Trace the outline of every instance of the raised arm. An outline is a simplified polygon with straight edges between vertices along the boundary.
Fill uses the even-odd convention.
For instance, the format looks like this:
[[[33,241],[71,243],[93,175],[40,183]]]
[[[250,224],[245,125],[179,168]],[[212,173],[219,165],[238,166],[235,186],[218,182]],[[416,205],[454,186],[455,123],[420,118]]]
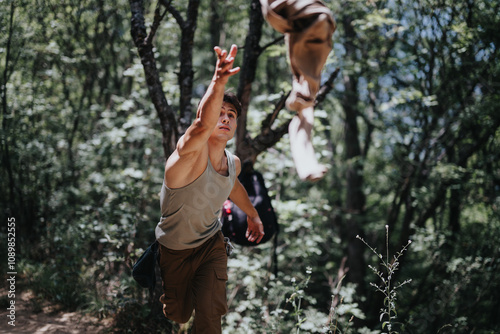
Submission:
[[[179,155],[181,156],[195,152],[199,152],[206,143],[218,122],[224,95],[225,87],[229,78],[240,71],[239,67],[233,68],[233,65],[237,51],[237,47],[233,44],[229,52],[223,50],[219,47],[215,47],[214,50],[217,56],[217,61],[214,75],[210,84],[198,107],[195,121],[188,129],[183,137],[179,141],[177,148]]]
[[[168,187],[175,188],[185,186],[197,178],[205,169],[208,157],[208,141],[217,124],[221,111],[226,83],[231,76],[239,72],[239,67],[233,68],[233,65],[237,51],[237,46],[233,44],[229,52],[218,47],[214,48],[217,58],[214,75],[210,84],[198,107],[196,118],[187,130],[185,134],[179,139],[176,149],[168,159],[165,168],[165,181]]]

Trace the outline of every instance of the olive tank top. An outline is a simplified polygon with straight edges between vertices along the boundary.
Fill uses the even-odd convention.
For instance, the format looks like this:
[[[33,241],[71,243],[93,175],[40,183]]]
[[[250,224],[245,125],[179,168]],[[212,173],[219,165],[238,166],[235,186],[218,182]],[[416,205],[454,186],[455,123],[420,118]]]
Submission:
[[[198,247],[218,232],[222,226],[219,215],[224,202],[228,197],[234,185],[236,178],[236,170],[234,157],[229,151],[225,150],[228,163],[228,176],[220,175],[213,167],[209,158],[205,171],[193,182],[183,187],[172,189],[168,188],[164,180],[160,194],[161,218],[155,229],[156,239],[165,247],[175,250],[183,250]]]

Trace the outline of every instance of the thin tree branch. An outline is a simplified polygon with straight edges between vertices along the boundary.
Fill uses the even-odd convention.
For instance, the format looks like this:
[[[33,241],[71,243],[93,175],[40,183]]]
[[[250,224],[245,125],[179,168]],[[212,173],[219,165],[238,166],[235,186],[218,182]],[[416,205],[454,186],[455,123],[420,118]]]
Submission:
[[[165,0],[160,0],[160,1],[165,8],[166,8],[169,13],[171,13],[174,18],[177,22],[180,27],[182,27],[185,25],[185,21],[182,16],[180,12],[171,4],[173,2],[170,0],[171,1]]]
[[[157,5],[155,11],[154,20],[149,33],[144,42],[147,44],[152,42],[153,39],[161,22],[167,13],[168,12],[167,8],[163,14],[160,14],[160,3],[157,3]]]
[[[265,51],[268,48],[283,41],[284,40],[284,36],[281,36],[272,41],[259,48],[259,53],[261,53]]]
[[[327,94],[334,88],[333,83],[340,71],[340,67],[337,67],[334,72],[332,72],[330,76],[326,82],[322,85],[316,96],[315,103],[315,107],[322,103],[324,100]]]
[[[262,152],[275,145],[288,131],[288,128],[291,118],[274,130],[272,128],[273,124],[278,118],[278,114],[285,106],[285,102],[289,94],[282,95],[282,96],[276,104],[274,110],[262,122],[262,129],[261,133],[251,140],[246,138],[247,143],[251,148],[246,152],[252,162],[255,162],[257,156]],[[325,99],[327,94],[333,89],[333,82],[340,72],[339,68],[336,69],[321,87],[316,96],[315,107],[319,106]]]

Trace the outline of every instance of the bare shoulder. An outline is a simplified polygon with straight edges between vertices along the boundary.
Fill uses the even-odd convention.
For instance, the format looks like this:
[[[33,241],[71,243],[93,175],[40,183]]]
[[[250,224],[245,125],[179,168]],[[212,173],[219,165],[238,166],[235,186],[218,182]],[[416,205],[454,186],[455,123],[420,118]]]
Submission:
[[[235,164],[236,174],[238,177],[241,172],[241,162],[240,158],[235,155],[233,155]]]
[[[195,151],[188,154],[180,155],[177,148],[168,159],[165,165],[165,182],[168,187],[174,189],[183,187],[191,183],[199,177],[205,171],[208,161],[208,150]]]

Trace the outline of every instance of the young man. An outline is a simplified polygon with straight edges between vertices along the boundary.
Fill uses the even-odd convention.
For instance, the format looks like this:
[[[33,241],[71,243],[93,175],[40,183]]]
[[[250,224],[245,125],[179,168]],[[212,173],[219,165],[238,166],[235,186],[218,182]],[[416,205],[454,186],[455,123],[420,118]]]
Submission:
[[[198,107],[196,119],[179,140],[176,149],[167,160],[165,168],[164,181],[161,191],[161,205],[162,217],[156,228],[156,237],[160,244],[160,266],[164,293],[159,300],[163,303],[163,311],[166,317],[178,323],[186,323],[195,309],[194,323],[192,333],[221,334],[221,316],[227,312],[226,288],[227,274],[227,255],[219,214],[224,202],[228,197],[247,214],[248,228],[246,234],[248,240],[260,242],[264,234],[263,226],[256,210],[252,205],[244,188],[236,177],[241,171],[241,161],[225,149],[227,143],[234,135],[241,106],[236,96],[224,92],[228,78],[239,72],[239,68],[232,68],[238,48],[234,44],[228,52],[217,47],[214,48],[218,58],[213,79]]]
[[[337,27],[331,12],[321,0],[260,0],[264,17],[274,29],[284,34],[293,77],[292,90],[286,104],[288,109],[297,112],[289,126],[289,131],[291,150],[298,176],[303,180],[315,181],[323,177],[327,169],[317,161],[311,139],[314,117],[314,106],[316,95],[320,87],[321,71],[332,48],[332,36]]]

